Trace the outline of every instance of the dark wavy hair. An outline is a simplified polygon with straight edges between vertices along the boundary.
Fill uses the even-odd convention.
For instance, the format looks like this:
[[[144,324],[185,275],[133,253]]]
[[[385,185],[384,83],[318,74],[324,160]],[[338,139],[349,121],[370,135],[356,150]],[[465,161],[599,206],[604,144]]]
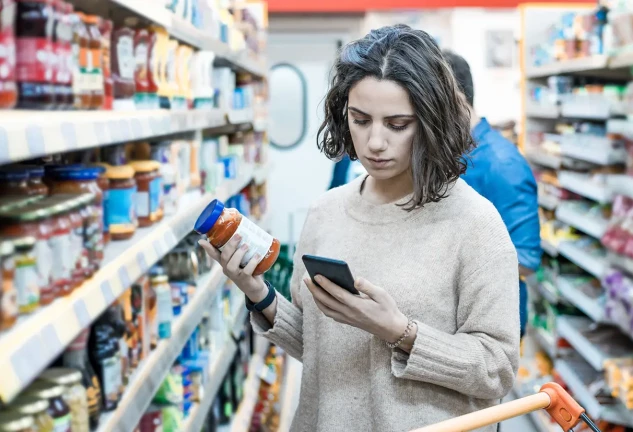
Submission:
[[[329,159],[336,159],[347,153],[352,160],[357,159],[349,128],[347,106],[349,91],[359,81],[367,77],[395,82],[407,90],[418,121],[418,131],[412,146],[411,163],[414,191],[412,199],[404,205],[405,210],[411,210],[446,197],[448,189],[466,170],[465,156],[475,147],[470,131],[470,112],[452,73],[438,46],[431,36],[422,30],[415,30],[405,25],[395,25],[373,30],[363,38],[345,45],[340,51],[333,66],[330,87],[324,102],[325,118],[318,131],[317,146]]]

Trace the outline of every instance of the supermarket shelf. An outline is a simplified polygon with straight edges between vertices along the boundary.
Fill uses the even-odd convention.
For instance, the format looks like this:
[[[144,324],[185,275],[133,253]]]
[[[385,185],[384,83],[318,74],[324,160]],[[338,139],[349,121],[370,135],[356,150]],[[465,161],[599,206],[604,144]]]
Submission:
[[[561,201],[556,197],[552,195],[548,195],[540,194],[538,196],[538,205],[548,210],[555,210]]]
[[[556,218],[560,221],[565,223],[595,238],[600,239],[606,231],[608,223],[607,219],[591,215],[587,212],[581,212],[572,205],[564,204],[557,208],[556,213]]]
[[[626,256],[614,253],[609,251],[607,254],[607,261],[613,266],[621,269],[627,272],[633,276],[633,259]]]
[[[525,110],[527,116],[534,118],[551,119],[555,119],[559,118],[560,114],[560,106],[553,104],[546,104],[535,102],[530,101],[526,103]]]
[[[534,337],[540,347],[543,348],[550,358],[554,359],[557,355],[557,351],[556,338],[548,333],[544,330],[539,328],[534,333]]]
[[[595,377],[590,370],[591,366],[585,364],[584,362],[575,360],[573,359],[557,360],[555,364],[555,369],[567,385],[573,396],[580,405],[584,407],[589,416],[595,419],[600,419],[608,421],[618,425],[633,426],[633,411],[628,411],[620,402],[614,405],[606,406],[601,405],[596,398],[590,391],[588,387],[589,382],[586,382],[583,378],[591,377],[592,382]]]
[[[534,164],[553,169],[557,169],[561,168],[562,160],[561,156],[549,154],[541,151],[528,151],[525,156],[528,161]]]
[[[535,67],[530,67],[526,69],[526,78],[543,78],[554,75],[581,73],[600,72],[608,69],[607,68],[609,57],[604,55],[603,55],[575,59],[564,61],[551,63],[546,65]]]
[[[633,177],[626,175],[612,175],[607,177],[607,182],[610,189],[613,195],[623,195],[633,199]]]
[[[559,245],[559,253],[583,269],[597,278],[601,278],[607,270],[607,264],[606,259],[594,256],[578,247],[573,241],[562,241]]]
[[[226,279],[220,266],[216,265],[210,273],[199,282],[195,295],[184,309],[181,315],[175,318],[170,339],[160,341],[156,349],[152,351],[135,372],[116,410],[101,417],[99,431],[107,432],[116,431],[130,431],[134,430],[174,362],[181,352],[183,347],[211,304],[219,287]]]
[[[202,399],[199,404],[193,407],[183,427],[183,432],[198,432],[201,430],[210,408],[230,367],[232,361],[237,350],[235,343],[228,337],[222,349],[218,354],[212,353],[212,360],[209,370],[209,377],[203,388]]]
[[[153,137],[202,129],[218,128],[226,124],[225,113],[218,109],[181,111],[155,110],[124,112],[120,111],[31,111],[11,110],[3,112],[0,122],[0,164],[68,151],[74,151],[123,142],[145,139]]]
[[[558,295],[547,288],[544,283],[538,281],[538,277],[535,272],[526,278],[526,282],[527,286],[534,290],[544,298],[551,304],[556,304],[562,302]]]
[[[610,357],[587,339],[582,333],[588,331],[594,323],[590,320],[582,317],[566,316],[558,316],[556,323],[556,328],[559,336],[567,340],[582,357],[597,371],[602,371],[604,366],[604,361]]]
[[[231,334],[238,340],[243,331],[245,326],[246,319],[248,315],[248,311],[245,305],[245,299],[243,295],[239,295],[239,299],[237,303],[234,307],[233,318],[232,323],[230,324]]]
[[[264,358],[259,354],[253,355],[249,364],[248,375],[244,384],[244,391],[242,400],[231,423],[231,432],[248,432],[251,424],[252,415],[259,396],[259,390],[261,382],[260,373],[264,365]]]
[[[557,286],[561,294],[567,301],[575,306],[589,317],[595,322],[604,322],[604,308],[601,302],[586,295],[582,291],[575,287],[571,280],[559,275],[557,279]]]
[[[594,136],[587,134],[576,133],[572,134],[563,135],[561,145],[561,153],[565,156],[584,161],[599,165],[607,165],[620,164],[625,162],[627,158],[627,154],[626,149],[622,146],[614,150],[612,141],[610,138]]]
[[[625,51],[612,57],[609,64],[610,68],[615,69],[621,68],[630,69],[633,65],[633,51],[629,50],[630,51]]]
[[[255,170],[253,176],[255,183],[259,185],[264,183],[270,176],[273,167],[271,162],[255,166]]]
[[[558,250],[557,246],[545,239],[541,239],[541,247],[545,253],[546,252],[549,256],[553,257],[557,257],[559,253]]]
[[[282,405],[280,415],[279,431],[289,431],[293,419],[299,402],[299,398],[301,383],[301,379],[303,367],[301,362],[289,356],[287,356],[286,366],[285,367],[286,371],[284,379],[282,395],[281,397]]]
[[[560,171],[558,174],[558,179],[561,187],[579,195],[597,202],[601,204],[605,204],[612,201],[612,193],[609,187],[593,180],[586,175],[567,171]]]
[[[254,119],[254,113],[252,109],[240,109],[236,110],[228,110],[227,114],[228,123],[233,124],[252,123]]]
[[[215,194],[201,194],[197,191],[189,192],[180,200],[177,213],[152,227],[138,230],[131,240],[110,243],[105,249],[105,256],[100,270],[68,297],[58,299],[50,305],[20,319],[16,325],[0,337],[0,368],[3,372],[3,377],[0,381],[0,400],[8,402],[30,383],[80,332],[92,322],[137,279],[169,251],[190,232],[198,215],[213,198],[225,200],[239,191],[251,181],[253,174],[253,166],[245,165],[237,179],[224,183]]]

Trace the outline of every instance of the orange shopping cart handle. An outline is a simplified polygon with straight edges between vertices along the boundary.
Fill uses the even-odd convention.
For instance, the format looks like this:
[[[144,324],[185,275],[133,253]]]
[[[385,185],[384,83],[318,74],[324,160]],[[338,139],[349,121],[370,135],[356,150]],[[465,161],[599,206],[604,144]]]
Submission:
[[[568,431],[575,427],[581,420],[589,421],[585,414],[585,410],[559,385],[555,383],[547,383],[541,387],[539,393],[509,402],[471,413],[418,429],[411,432],[462,432],[474,430],[542,409],[546,410],[551,417],[559,424],[564,431]],[[590,424],[595,431],[599,431],[595,425]]]

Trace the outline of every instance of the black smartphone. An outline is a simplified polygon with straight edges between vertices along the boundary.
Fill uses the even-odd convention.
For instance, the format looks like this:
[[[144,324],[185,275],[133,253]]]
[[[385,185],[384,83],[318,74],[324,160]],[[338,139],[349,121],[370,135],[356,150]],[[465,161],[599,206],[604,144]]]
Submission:
[[[316,275],[321,275],[354,295],[361,295],[354,286],[354,279],[347,263],[343,261],[311,255],[303,255],[302,259],[307,270],[313,282],[318,286],[318,284],[315,280]]]

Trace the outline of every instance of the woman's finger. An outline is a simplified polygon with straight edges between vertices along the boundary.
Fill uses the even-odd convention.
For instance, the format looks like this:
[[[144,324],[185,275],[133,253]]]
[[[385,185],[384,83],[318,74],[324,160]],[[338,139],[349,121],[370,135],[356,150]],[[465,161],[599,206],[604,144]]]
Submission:
[[[335,312],[340,312],[347,307],[327,292],[320,287],[315,284],[307,277],[304,282],[313,296],[315,302],[319,302]]]
[[[320,310],[327,316],[331,318],[337,322],[345,324],[349,324],[345,316],[345,315],[330,308],[326,305],[315,299],[315,303]]]
[[[221,253],[221,257],[220,262],[224,268],[225,268],[232,257],[238,248],[241,241],[241,237],[239,235],[235,235],[229,242],[223,246]]]
[[[227,271],[233,274],[238,274],[242,271],[241,267],[241,263],[244,257],[248,250],[248,245],[244,244],[238,249],[237,249],[228,262],[226,266]]]
[[[252,276],[252,275],[260,261],[261,256],[260,258],[259,254],[255,254],[250,260],[247,264],[242,270],[243,273],[247,275]]]
[[[356,296],[353,295],[343,288],[330,281],[323,276],[317,275],[315,279],[319,286],[337,300],[342,303],[349,304],[356,300]]]
[[[197,242],[205,251],[211,258],[217,262],[220,262],[221,252],[211,245],[207,240],[201,239]]]

